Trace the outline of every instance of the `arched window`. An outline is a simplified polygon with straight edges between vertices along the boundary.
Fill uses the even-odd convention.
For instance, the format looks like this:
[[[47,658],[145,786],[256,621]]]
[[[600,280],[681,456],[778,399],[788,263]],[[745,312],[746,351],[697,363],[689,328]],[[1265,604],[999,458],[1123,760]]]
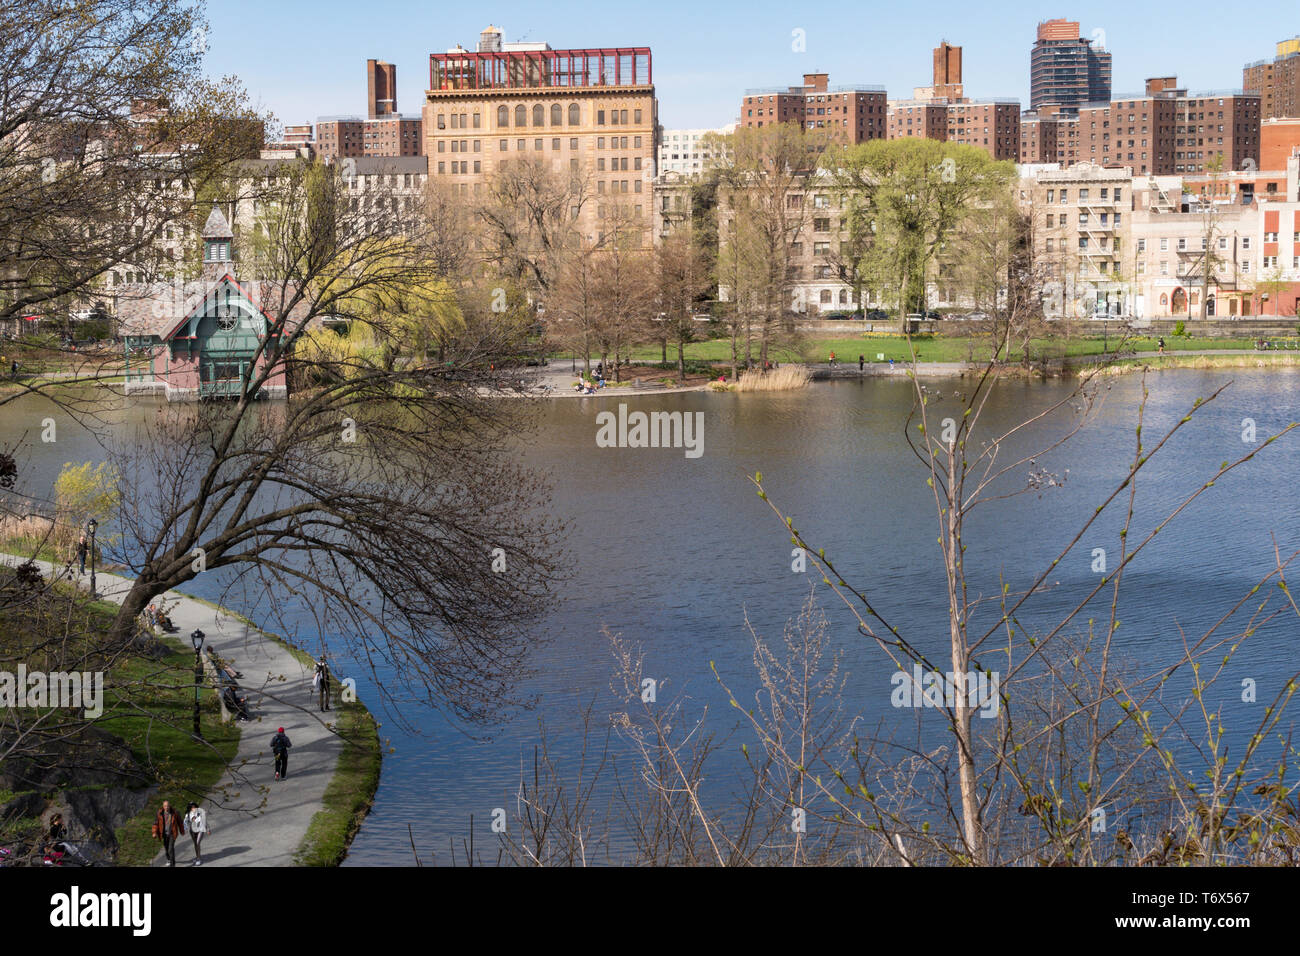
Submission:
[[[519,104],[515,109],[514,118],[516,127],[524,127],[527,123],[527,112],[525,106]]]
[[[532,110],[532,125],[536,127],[543,126],[545,121],[545,114],[544,107],[539,104],[535,104]]]
[[[1163,293],[1160,296],[1160,304],[1162,308],[1168,307],[1168,298],[1167,294]]]
[[[562,125],[563,119],[563,112],[562,107],[558,104],[552,104],[550,111],[550,125],[555,126]]]
[[[580,108],[578,104],[574,103],[569,105],[568,110],[568,124],[575,126],[580,124]]]
[[[509,110],[507,106],[503,105],[498,108],[498,117],[497,122],[499,127],[509,127]]]

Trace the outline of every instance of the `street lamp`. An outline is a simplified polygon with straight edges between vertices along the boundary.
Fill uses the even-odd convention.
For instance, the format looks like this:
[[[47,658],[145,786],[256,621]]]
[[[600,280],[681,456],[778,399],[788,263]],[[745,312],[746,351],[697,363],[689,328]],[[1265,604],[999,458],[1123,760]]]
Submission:
[[[97,527],[97,523],[96,519],[92,517],[87,524],[87,529],[90,539],[89,546],[91,562],[91,577],[90,596],[93,601],[96,597],[95,549],[95,539]]]
[[[190,636],[195,652],[195,675],[193,721],[194,737],[201,739],[200,720],[200,687],[202,675],[201,649],[204,641],[204,632],[199,629],[195,629]]]

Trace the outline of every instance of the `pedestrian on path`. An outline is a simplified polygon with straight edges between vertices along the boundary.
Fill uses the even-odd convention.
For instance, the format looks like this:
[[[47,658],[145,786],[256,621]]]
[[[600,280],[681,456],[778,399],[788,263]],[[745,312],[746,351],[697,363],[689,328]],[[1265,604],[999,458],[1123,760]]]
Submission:
[[[206,811],[194,801],[188,804],[185,822],[185,827],[191,837],[195,855],[192,866],[201,866],[202,862],[200,846],[203,838],[210,830],[206,817]]]
[[[287,777],[287,753],[292,744],[281,726],[271,740],[270,747],[275,759],[275,778],[279,780]]]
[[[861,373],[864,370],[865,364],[865,356],[861,354],[859,356],[859,367]]]
[[[175,866],[175,846],[176,840],[184,831],[184,824],[182,816],[173,809],[169,801],[164,800],[153,825],[153,837],[162,841],[163,846],[169,866]]]
[[[330,703],[331,679],[326,660],[322,657],[316,664],[313,680],[313,686],[318,690],[318,704],[321,712],[331,710]]]
[[[85,565],[88,552],[88,544],[85,534],[80,536],[76,551],[80,566],[80,574],[85,575]]]

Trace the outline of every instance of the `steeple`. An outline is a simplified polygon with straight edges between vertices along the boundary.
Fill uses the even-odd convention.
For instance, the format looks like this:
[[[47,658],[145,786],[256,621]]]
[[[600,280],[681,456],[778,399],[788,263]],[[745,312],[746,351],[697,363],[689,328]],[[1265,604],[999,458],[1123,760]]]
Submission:
[[[203,243],[203,277],[205,281],[215,281],[227,273],[234,274],[233,245],[233,232],[227,220],[215,204],[201,232]]]

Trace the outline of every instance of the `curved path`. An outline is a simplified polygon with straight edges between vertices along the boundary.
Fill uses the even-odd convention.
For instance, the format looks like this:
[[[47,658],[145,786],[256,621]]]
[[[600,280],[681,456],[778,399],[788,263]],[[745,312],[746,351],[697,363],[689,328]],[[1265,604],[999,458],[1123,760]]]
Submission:
[[[291,866],[313,816],[323,808],[323,794],[334,773],[342,748],[342,741],[320,718],[334,719],[334,711],[318,714],[310,667],[299,662],[290,649],[229,613],[172,590],[161,596],[184,644],[194,629],[203,630],[207,645],[244,675],[238,684],[246,694],[252,721],[240,722],[241,734],[235,760],[204,804],[212,832],[203,841],[204,866]],[[291,740],[287,780],[276,781],[268,742],[281,725]],[[132,583],[128,578],[100,572],[95,576],[99,598],[121,604]],[[186,835],[178,841],[176,867],[189,866],[193,858],[192,844]],[[88,590],[90,576],[72,573],[79,586]],[[1,555],[0,560],[12,566],[23,560],[12,555]],[[184,803],[184,798],[162,794],[153,802],[157,806],[164,797]],[[47,561],[37,563],[47,575],[55,570]],[[166,866],[161,850],[151,865]]]

